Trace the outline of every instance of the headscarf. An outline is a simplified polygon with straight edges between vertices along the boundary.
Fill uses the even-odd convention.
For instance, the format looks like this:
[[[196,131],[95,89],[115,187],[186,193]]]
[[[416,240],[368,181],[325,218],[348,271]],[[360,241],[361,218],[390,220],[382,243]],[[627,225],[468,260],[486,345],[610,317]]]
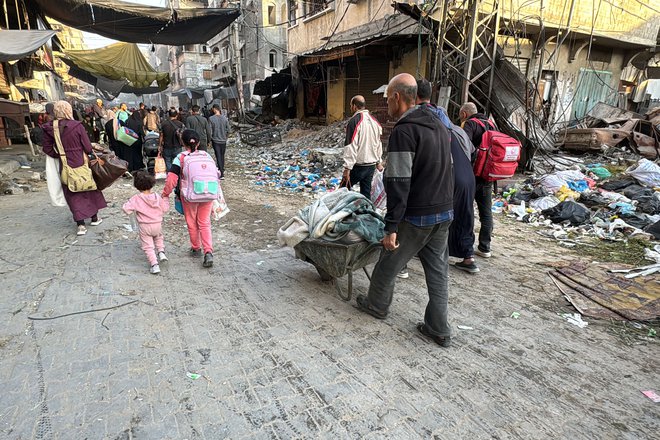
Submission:
[[[51,102],[50,102],[45,105],[45,109],[46,113],[52,117],[54,114],[54,104]]]
[[[59,120],[64,119],[73,120],[73,110],[71,105],[66,101],[63,100],[55,102],[53,111],[55,118]]]

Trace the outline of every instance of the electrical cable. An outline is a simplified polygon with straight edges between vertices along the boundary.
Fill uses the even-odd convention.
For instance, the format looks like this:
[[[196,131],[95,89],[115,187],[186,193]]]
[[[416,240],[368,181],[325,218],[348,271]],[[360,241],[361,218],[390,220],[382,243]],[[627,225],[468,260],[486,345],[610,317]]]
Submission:
[[[140,300],[134,300],[125,303],[114,306],[94,309],[85,310],[81,311],[68,313],[49,317],[40,317],[28,316],[27,318],[30,320],[35,320],[39,321],[59,319],[59,318],[77,315],[82,314],[115,309],[136,303],[141,302]]]

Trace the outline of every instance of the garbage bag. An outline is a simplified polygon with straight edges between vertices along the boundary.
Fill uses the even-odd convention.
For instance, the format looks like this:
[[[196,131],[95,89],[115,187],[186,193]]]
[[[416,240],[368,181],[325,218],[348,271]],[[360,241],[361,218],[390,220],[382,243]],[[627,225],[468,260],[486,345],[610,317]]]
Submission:
[[[649,220],[647,216],[642,214],[636,213],[629,213],[627,214],[621,214],[620,216],[626,223],[639,229],[643,229],[648,226],[653,224],[651,220]]]
[[[568,184],[568,188],[574,191],[581,193],[588,190],[589,186],[586,180],[579,180],[577,181],[569,181]]]
[[[637,210],[649,214],[653,215],[660,212],[660,199],[655,195],[655,191],[649,188],[643,187],[639,185],[631,185],[624,189],[623,194],[632,200],[637,202]]]
[[[659,239],[660,241],[660,221],[657,221],[656,223],[649,225],[643,229],[645,230],[644,231],[653,235],[655,239]]]
[[[602,196],[600,193],[592,191],[593,192],[586,192],[580,195],[580,202],[586,206],[590,208],[597,207],[602,207],[610,204],[611,202],[610,200]]]
[[[536,199],[550,195],[545,189],[543,186],[538,186],[532,191],[531,198],[532,199]]]
[[[619,191],[631,185],[636,184],[636,182],[633,178],[625,176],[627,177],[621,177],[616,179],[612,179],[605,182],[600,185],[601,188],[610,191]]]
[[[532,198],[532,191],[518,190],[510,197],[509,202],[511,204],[519,204],[522,202],[529,202]]]
[[[660,166],[647,159],[641,159],[636,166],[632,166],[626,170],[626,173],[634,178],[641,183],[650,187],[660,187]]]
[[[570,221],[571,225],[577,226],[586,223],[590,218],[591,211],[585,206],[579,203],[572,201],[564,201],[554,207],[542,211],[542,215],[549,219],[554,223],[560,223],[566,221]]]
[[[611,175],[610,171],[603,167],[594,167],[589,169],[589,171],[602,180],[611,177]]]

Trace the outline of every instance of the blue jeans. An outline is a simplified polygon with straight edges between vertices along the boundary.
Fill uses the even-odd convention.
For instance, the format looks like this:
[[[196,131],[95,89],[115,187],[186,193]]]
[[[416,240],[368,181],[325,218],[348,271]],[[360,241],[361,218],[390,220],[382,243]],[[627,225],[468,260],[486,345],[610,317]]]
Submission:
[[[165,161],[167,171],[169,172],[172,166],[172,162],[176,157],[182,150],[180,147],[174,148],[168,148],[164,147],[162,151],[162,155]]]
[[[374,269],[368,293],[368,302],[373,309],[386,315],[392,300],[396,276],[414,255],[418,255],[423,266],[427,285],[429,298],[424,317],[424,323],[431,334],[442,337],[449,336],[451,332],[448,322],[448,240],[450,221],[427,227],[418,227],[406,222],[399,223],[397,237],[400,246],[393,251],[382,250],[379,260]]]

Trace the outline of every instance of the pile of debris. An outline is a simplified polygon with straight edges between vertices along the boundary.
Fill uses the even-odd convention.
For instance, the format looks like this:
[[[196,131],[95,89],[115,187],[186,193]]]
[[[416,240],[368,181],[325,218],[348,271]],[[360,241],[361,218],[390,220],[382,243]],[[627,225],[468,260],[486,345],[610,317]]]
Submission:
[[[253,146],[239,139],[235,141],[238,145],[239,162],[245,167],[245,173],[253,178],[256,185],[282,191],[303,192],[312,195],[338,189],[340,181],[346,121],[341,121],[328,126],[318,127],[292,120],[287,120],[275,127],[282,134],[282,141],[277,144]]]
[[[572,247],[578,244],[587,244],[579,240],[583,237],[597,237],[604,240],[621,241],[634,237],[650,240],[660,240],[660,166],[646,159],[640,159],[636,164],[626,169],[623,174],[617,165],[596,163],[579,164],[504,188],[503,194],[494,201],[493,212],[505,211],[519,220],[543,227],[541,234],[556,239],[566,246]]]

